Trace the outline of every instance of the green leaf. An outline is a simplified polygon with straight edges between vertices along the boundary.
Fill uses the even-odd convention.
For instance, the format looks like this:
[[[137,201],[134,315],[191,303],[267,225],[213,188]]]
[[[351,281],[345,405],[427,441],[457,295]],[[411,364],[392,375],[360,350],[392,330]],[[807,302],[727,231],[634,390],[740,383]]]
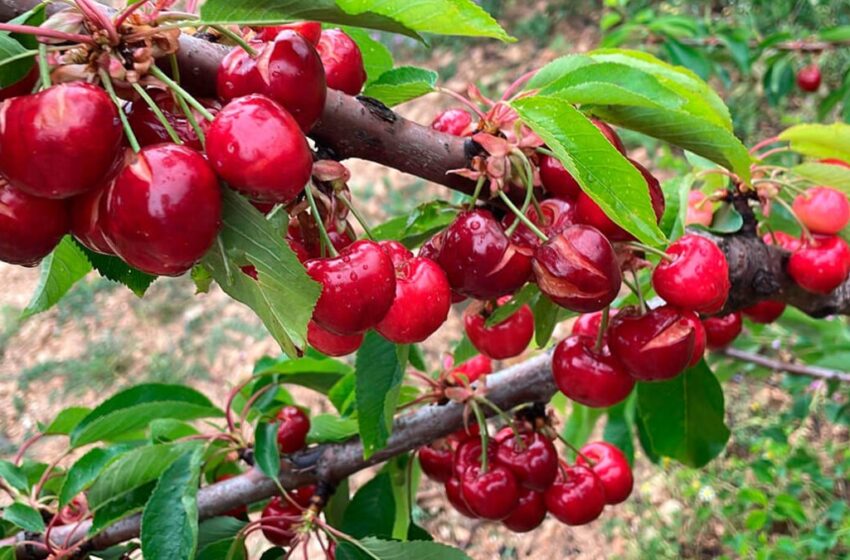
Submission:
[[[221,541],[231,539],[248,523],[230,516],[222,516],[208,519],[200,523],[198,534],[198,549],[201,550],[211,544]]]
[[[534,303],[532,307],[535,323],[535,343],[540,348],[544,348],[549,342],[560,317],[562,308],[553,302],[546,296],[541,293]]]
[[[204,546],[199,546],[199,551],[196,560],[219,560],[223,559],[230,560],[245,560],[247,556],[244,542],[244,538],[230,538],[217,541]],[[261,560],[266,558],[265,552]]]
[[[744,521],[744,525],[748,530],[758,532],[767,524],[769,518],[767,512],[762,509],[756,509],[748,513]]]
[[[716,233],[729,234],[739,231],[743,226],[743,218],[739,212],[730,204],[723,204],[715,213],[709,230]]]
[[[679,176],[666,180],[661,184],[666,204],[665,210],[659,225],[662,231],[669,239],[674,240],[683,235],[685,230],[685,221],[688,204],[688,196],[694,181],[694,174],[688,174],[683,176]]]
[[[0,33],[0,62],[5,61],[14,57],[21,57],[12,62],[0,66],[0,87],[6,87],[16,83],[26,76],[33,67],[35,59],[34,55],[26,56],[28,49],[6,32]]]
[[[141,522],[141,534],[142,554],[148,558],[165,558],[176,560],[190,560],[194,557],[197,546],[198,528],[198,509],[196,500],[199,484],[202,450],[199,446],[180,456],[164,471],[143,511]]]
[[[359,541],[359,547],[342,540],[337,548],[336,555],[337,560],[359,560],[363,559],[372,560],[471,560],[469,556],[461,550],[439,543],[424,541],[416,541],[402,542],[381,540],[371,537]]]
[[[582,54],[570,54],[556,59],[539,69],[527,83],[524,89],[529,90],[540,90],[550,87],[554,83],[581,67],[595,64],[593,58]]]
[[[356,376],[353,372],[340,379],[328,393],[328,398],[340,414],[347,417],[352,415],[356,409],[356,398],[355,394]]]
[[[46,528],[41,515],[36,509],[22,503],[14,503],[5,508],[3,512],[2,518],[27,531],[38,533],[44,532]]]
[[[77,406],[75,407],[69,407],[61,411],[50,424],[40,431],[45,435],[69,435],[73,430],[92,410],[86,407]]]
[[[785,97],[793,90],[795,83],[795,73],[789,57],[784,55],[769,64],[768,69],[765,73],[762,81],[764,90],[769,103],[773,106],[777,106],[780,100]]]
[[[588,440],[595,427],[598,420],[606,411],[604,408],[591,408],[580,404],[576,402],[571,402],[571,412],[569,418],[563,429],[563,437],[574,446],[578,448],[582,447]]]
[[[140,486],[132,488],[101,505],[98,509],[94,510],[92,523],[88,534],[93,535],[120,520],[142,511],[156,485],[156,480],[151,480]]]
[[[774,503],[773,512],[779,519],[788,519],[801,526],[808,524],[808,516],[805,510],[799,500],[788,493],[783,493],[776,496]]]
[[[22,492],[27,492],[29,488],[29,484],[25,473],[17,466],[6,460],[0,460],[0,478],[10,486]]]
[[[472,343],[468,336],[464,333],[452,352],[452,358],[455,366],[459,365],[467,361],[473,357],[479,354],[479,352]]]
[[[375,238],[381,240],[391,239],[399,241],[410,249],[417,247],[429,238],[452,222],[456,218],[458,211],[456,207],[448,202],[441,200],[435,200],[418,206],[411,212],[405,215],[394,218],[376,227],[372,231]]]
[[[513,105],[522,119],[543,139],[581,186],[584,192],[594,200],[611,219],[645,243],[655,245],[662,245],[667,240],[657,226],[646,183],[639,171],[627,161],[589,120],[569,103],[558,98],[538,96],[515,101]]]
[[[272,423],[262,422],[257,425],[255,432],[255,461],[260,471],[270,478],[276,480],[280,473],[280,451],[278,445],[277,434],[280,423],[276,422]]]
[[[811,162],[806,162],[790,168],[793,173],[810,181],[818,185],[829,186],[840,190],[846,193],[850,193],[850,169],[844,167],[839,165]]]
[[[668,38],[663,45],[673,63],[688,68],[693,71],[704,80],[708,79],[711,73],[713,64],[704,52],[692,46],[680,42],[672,38]]]
[[[196,435],[200,433],[194,426],[183,421],[169,418],[153,420],[148,427],[151,443],[165,443]]]
[[[218,242],[202,261],[220,286],[228,295],[253,309],[283,350],[290,356],[295,356],[306,344],[306,329],[322,287],[309,278],[304,268],[283,238],[267,220],[244,197],[225,187],[222,191],[223,210],[221,231]],[[258,281],[241,272],[238,267],[251,263],[256,267]]]
[[[367,458],[385,445],[391,433],[393,417],[398,400],[407,360],[407,346],[397,347],[373,331],[368,331],[355,359],[356,395],[360,436],[363,443],[364,458]]]
[[[340,379],[354,371],[352,367],[338,360],[327,357],[306,357],[295,359],[290,359],[285,356],[277,360],[264,359],[257,364],[254,375],[258,377],[262,376],[277,375],[279,382],[298,385],[312,389],[326,395]]]
[[[382,43],[372,38],[366,30],[353,27],[345,27],[344,30],[357,44],[361,52],[367,76],[367,84],[377,79],[385,73],[393,68],[393,59],[390,50]]]
[[[722,388],[704,360],[672,380],[650,383],[638,383],[638,413],[643,423],[649,444],[654,453],[675,459],[684,464],[696,468],[704,466],[724,449],[730,433],[724,421],[724,400]]]
[[[124,453],[135,447],[132,443],[101,448],[93,448],[83,455],[71,466],[66,475],[58,497],[60,506],[66,505],[81,492],[87,489],[97,479],[100,474],[111,462]]]
[[[122,284],[132,291],[139,297],[143,296],[151,284],[155,281],[157,277],[147,274],[129,266],[124,261],[117,257],[96,253],[81,245],[75,239],[74,242],[80,250],[84,253],[94,269],[103,277],[109,280]]]
[[[320,414],[311,418],[311,424],[307,439],[307,443],[333,443],[345,441],[358,434],[358,420],[349,418],[341,418],[338,416],[330,414]]]
[[[822,40],[829,42],[844,42],[850,40],[850,25],[844,25],[831,28],[823,29],[818,33],[818,37]]]
[[[603,433],[603,439],[619,448],[626,456],[630,465],[634,465],[634,417],[636,400],[633,392],[626,401],[612,407],[607,410],[607,421]]]
[[[22,320],[49,309],[59,301],[75,283],[84,277],[91,271],[92,267],[85,255],[69,236],[65,236],[53,251],[41,263],[39,282],[29,303],[22,313]]]
[[[842,123],[836,123],[831,125],[811,124],[803,124],[792,127],[780,133],[779,138],[790,143],[793,150],[807,156],[822,158],[835,158],[850,162],[850,125]]]
[[[501,323],[510,317],[524,305],[530,301],[535,296],[540,293],[536,284],[530,283],[524,286],[519,292],[515,293],[509,301],[495,309],[493,313],[486,319],[485,326],[489,328]]]
[[[376,99],[390,107],[406,102],[434,91],[438,76],[437,72],[415,67],[406,66],[390,70],[381,75],[378,79],[368,85],[363,94]]]

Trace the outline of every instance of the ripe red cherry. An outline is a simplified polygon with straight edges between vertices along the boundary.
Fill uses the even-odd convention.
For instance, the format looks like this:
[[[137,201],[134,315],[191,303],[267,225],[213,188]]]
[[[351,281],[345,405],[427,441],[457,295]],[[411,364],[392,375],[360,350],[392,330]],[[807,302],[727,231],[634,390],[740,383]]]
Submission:
[[[622,451],[612,444],[602,441],[589,443],[580,449],[581,453],[578,457],[577,464],[590,467],[602,483],[605,493],[606,503],[612,505],[621,503],[627,499],[631,493],[633,486],[633,473],[626,457]],[[590,459],[594,464],[588,466],[583,457]]]
[[[832,235],[837,234],[850,223],[850,202],[845,194],[835,189],[828,187],[812,187],[796,197],[792,207],[795,214],[812,233]]]
[[[230,100],[252,94],[264,92],[264,84],[257,70],[257,60],[239,46],[229,51],[227,55],[223,58],[217,73],[217,93],[219,98],[226,102]],[[256,49],[261,49],[265,43],[258,41],[253,41],[249,44]]]
[[[469,136],[473,130],[473,119],[469,112],[465,110],[457,108],[453,108],[440,112],[431,124],[431,128],[435,130],[456,136]]]
[[[548,511],[561,522],[571,526],[584,525],[598,518],[601,514],[606,503],[604,486],[594,472],[584,465],[564,466],[560,469],[555,483],[543,494]]]
[[[250,95],[232,101],[222,109],[211,124],[207,136],[207,154],[217,174],[236,190],[255,200],[284,203],[294,199],[304,188],[309,179],[312,168],[312,156],[306,139],[298,125],[289,113],[269,98],[259,95]]]
[[[518,439],[514,434],[512,429],[508,427],[503,429],[497,436],[498,444],[496,454],[498,463],[511,471],[520,485],[526,488],[540,492],[544,491],[554,482],[558,468],[558,456],[557,451],[551,441],[539,433],[535,432],[521,432]]]
[[[12,264],[27,266],[36,266],[40,260],[51,252],[69,230],[69,216],[67,204],[63,201],[38,198],[12,188],[0,176],[0,260]]]
[[[790,252],[795,252],[803,246],[803,243],[801,239],[793,236],[781,231],[777,231],[764,234],[762,238],[764,242],[769,245],[776,245]]]
[[[448,380],[457,385],[462,385],[466,383],[473,383],[483,376],[493,372],[493,366],[490,358],[483,355],[478,355],[460,364],[450,371],[447,375]]]
[[[5,87],[0,87],[0,101],[19,96],[28,95],[31,93],[39,77],[38,66],[34,65],[32,69],[22,78],[16,82]]]
[[[686,213],[685,224],[688,225],[695,224],[709,227],[713,220],[713,211],[712,204],[707,201],[707,197],[700,191],[690,191],[688,198],[688,205]]]
[[[479,464],[475,464],[468,467],[460,481],[462,497],[468,506],[470,511],[482,519],[499,520],[506,518],[515,510],[519,499],[520,489],[516,479],[510,470],[503,466],[496,464],[490,464],[488,469],[485,473]]]
[[[707,339],[705,329],[702,322],[695,313],[688,313],[684,315],[684,320],[693,328],[694,334],[694,348],[691,360],[688,365],[688,367],[694,367],[703,359],[707,343]]]
[[[336,334],[351,335],[361,333],[377,325],[388,312],[395,298],[395,269],[389,256],[376,242],[360,240],[342,250],[337,257],[321,258],[308,260],[305,264],[308,274],[323,285],[322,291],[313,313],[313,319],[319,326]]]
[[[579,312],[589,312],[601,310],[615,299],[621,287],[622,278],[613,248],[604,235],[592,227],[583,225],[574,225],[555,235],[537,249],[533,262],[533,268],[536,279],[541,291],[562,307]]]
[[[419,461],[423,472],[430,478],[436,481],[445,483],[449,481],[453,474],[452,464],[453,458],[453,453],[447,442],[444,441],[421,447],[418,452]]]
[[[708,314],[715,313],[721,310],[725,304],[730,288],[728,265],[724,254],[713,242],[701,236],[686,234],[671,244],[666,252],[673,260],[661,260],[652,273],[652,284],[659,296],[672,305]]]
[[[257,38],[263,41],[273,41],[282,30],[289,30],[297,32],[310,42],[314,46],[318,44],[322,31],[320,22],[312,21],[305,21],[275,26],[269,26],[260,28],[257,32]]]
[[[557,158],[547,155],[542,155],[539,160],[539,171],[542,184],[546,191],[557,197],[572,200],[578,197],[581,193],[581,189],[580,185]]]
[[[642,314],[635,308],[627,308],[620,311],[611,321],[608,331],[608,341],[612,354],[618,358],[632,375],[639,380],[650,381],[670,379],[677,376],[687,368],[693,356],[696,336],[693,326],[686,316],[694,313],[669,306],[663,306]]]
[[[516,507],[510,515],[502,520],[503,525],[514,533],[523,533],[531,531],[538,527],[545,518],[547,512],[543,493],[527,489],[520,489],[519,499]]]
[[[0,108],[0,171],[13,187],[32,195],[47,198],[67,198],[97,187],[104,179],[119,156],[123,134],[116,107],[104,90],[88,83],[74,82],[53,86],[37,94],[6,100]]]
[[[277,496],[270,500],[262,512],[261,526],[264,537],[270,542],[279,546],[289,546],[296,535],[296,525],[300,524],[303,512],[300,508],[281,497]]]
[[[433,260],[423,257],[413,257],[412,253],[396,241],[380,242],[387,250],[394,262],[396,279],[395,298],[389,310],[376,327],[377,331],[387,339],[398,344],[409,344],[423,341],[436,331],[446,321],[451,305],[451,290],[444,272]]]
[[[464,312],[464,324],[466,333],[475,348],[483,354],[493,359],[507,359],[521,354],[528,346],[534,334],[534,319],[530,306],[524,305],[503,321],[490,327],[486,327],[487,313],[484,305],[472,304]],[[504,305],[511,298],[507,296],[498,302]]]
[[[110,255],[114,253],[104,233],[102,215],[104,208],[103,199],[110,185],[109,184],[96,188],[70,199],[70,214],[71,222],[70,226],[71,232],[76,239],[90,250],[104,254]]]
[[[338,335],[326,330],[319,326],[313,321],[308,322],[307,338],[308,342],[313,348],[326,355],[334,357],[342,357],[356,352],[362,344],[364,336],[363,334],[347,335]]]
[[[821,82],[821,72],[817,64],[813,63],[800,69],[797,74],[796,78],[798,86],[800,89],[806,92],[815,92],[819,89]]]
[[[171,142],[171,138],[166,129],[155,114],[144,100],[139,100],[132,103],[127,113],[128,120],[136,138],[142,147],[160,143]],[[180,107],[176,102],[173,94],[167,91],[152,89],[149,93],[169,123],[186,146],[199,151],[203,151],[203,146],[190,122]],[[193,115],[202,131],[206,132],[210,123],[192,108]],[[203,105],[213,114],[217,113],[221,107],[214,101],[202,100]]]
[[[302,245],[310,258],[318,258],[322,256],[322,245],[320,233],[313,217],[308,216],[303,225],[299,219],[290,220],[288,228],[288,238],[298,242]],[[337,230],[337,220],[326,220],[324,224],[332,245],[338,252],[355,242],[355,237],[350,226],[346,222],[341,232]]]
[[[575,223],[575,212],[573,203],[559,198],[553,198],[542,201],[539,205],[544,218],[540,218],[534,205],[528,208],[525,216],[548,236],[556,235]],[[511,237],[511,241],[519,247],[528,249],[532,251],[541,245],[541,239],[524,224],[520,222]],[[503,227],[507,230],[516,220],[516,216],[512,213],[507,213],[502,220]]]
[[[844,240],[837,236],[815,236],[814,241],[805,245],[800,249],[792,254],[788,262],[788,272],[794,281],[804,289],[813,293],[828,294],[843,283],[850,274],[850,248]]]
[[[572,327],[571,332],[572,335],[583,335],[595,339],[598,335],[601,324],[603,314],[602,310],[598,312],[583,314],[578,317]],[[615,316],[618,310],[614,309],[610,309],[609,313],[609,317]],[[604,332],[603,337],[608,336]]]
[[[471,437],[459,444],[454,453],[452,460],[452,469],[455,477],[462,481],[465,473],[467,469],[474,465],[481,466],[481,461],[482,445],[480,437]],[[493,464],[496,459],[497,449],[497,442],[492,439],[488,440],[487,455],[489,464]]]
[[[324,66],[327,82],[327,87],[352,95],[359,94],[367,78],[362,55],[357,43],[350,38],[346,33],[339,29],[329,29],[321,32],[321,37],[316,48]]]
[[[150,274],[178,276],[190,269],[212,245],[218,232],[221,219],[221,201],[218,180],[203,156],[191,149],[173,144],[161,144],[144,148],[137,154],[132,154],[106,194],[103,218],[103,230],[114,252],[132,266]]]
[[[477,517],[470,509],[464,500],[462,495],[460,479],[451,476],[446,482],[444,486],[447,498],[450,504],[462,515],[469,518],[475,518]]]
[[[560,391],[569,398],[586,406],[595,407],[609,407],[623,401],[631,392],[635,384],[634,378],[627,372],[625,367],[611,352],[606,343],[596,351],[596,336],[571,335],[557,345],[553,358],[552,367],[554,379]]]
[[[755,323],[766,324],[772,323],[780,317],[786,308],[786,303],[776,301],[766,300],[740,310],[746,317]]]
[[[277,439],[280,451],[285,454],[293,453],[305,447],[306,443],[306,438],[310,428],[310,421],[306,414],[300,409],[294,406],[284,406],[276,417],[281,423],[278,429]]]
[[[734,312],[729,314],[717,317],[710,317],[702,320],[703,325],[706,337],[706,344],[709,349],[716,350],[727,346],[733,342],[742,331],[742,317],[740,312]]]

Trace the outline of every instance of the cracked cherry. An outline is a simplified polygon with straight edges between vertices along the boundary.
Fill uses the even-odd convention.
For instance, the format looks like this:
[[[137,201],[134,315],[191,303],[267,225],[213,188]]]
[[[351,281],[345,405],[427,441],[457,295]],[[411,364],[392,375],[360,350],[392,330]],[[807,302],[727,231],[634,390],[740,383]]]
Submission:
[[[539,205],[543,216],[541,221],[535,206],[531,205],[526,212],[526,217],[548,236],[556,235],[575,223],[575,212],[573,203],[559,198],[552,198],[542,201]],[[511,236],[511,240],[516,246],[533,250],[541,245],[542,240],[523,223],[519,223]],[[507,213],[502,220],[503,227],[507,230],[516,220],[516,216],[512,213]]]
[[[473,464],[466,469],[460,483],[462,496],[470,511],[480,518],[491,520],[501,520],[509,516],[515,509],[519,501],[520,488],[514,475],[508,468],[498,464],[490,464],[486,473],[479,464]]]
[[[600,516],[606,504],[606,498],[603,484],[592,470],[582,465],[576,465],[570,466],[564,465],[559,471],[555,482],[544,494],[545,503],[548,511],[561,522],[571,526],[583,525],[591,522]]]
[[[570,399],[586,406],[599,408],[612,406],[624,400],[631,392],[635,384],[635,379],[627,372],[625,367],[611,352],[607,344],[603,342],[602,348],[596,349],[596,334],[592,336],[571,335],[559,343],[554,352],[552,364],[553,377],[560,391]]]
[[[472,126],[473,118],[466,110],[458,108],[451,108],[439,113],[431,123],[431,128],[435,130],[456,136],[469,136],[474,127]]]
[[[516,507],[509,516],[502,520],[502,524],[514,533],[525,533],[533,530],[539,526],[545,518],[547,512],[543,493],[534,491],[529,489],[521,489]]]
[[[720,349],[725,347],[732,343],[742,331],[742,317],[740,312],[734,312],[726,315],[706,318],[702,320],[706,338],[706,344],[709,349],[714,350]]]
[[[70,222],[68,207],[65,201],[46,199],[32,196],[11,187],[0,176],[0,260],[12,264],[27,266],[34,266],[52,251],[69,230]]]
[[[505,359],[520,355],[527,347],[534,335],[534,319],[530,306],[525,304],[502,321],[490,327],[485,326],[490,313],[486,313],[486,307],[482,304],[478,305],[474,304],[467,307],[464,313],[464,325],[466,333],[475,348],[484,355],[494,359]],[[498,301],[500,305],[504,305],[511,299],[508,295]]]
[[[585,225],[574,225],[553,236],[536,250],[533,262],[533,269],[540,290],[557,304],[573,311],[584,312],[598,311],[608,305],[616,298],[621,286],[622,277],[612,245],[605,236],[596,229]]]
[[[498,444],[496,450],[496,456],[499,464],[508,468],[514,475],[518,483],[525,488],[540,492],[544,491],[554,482],[558,468],[558,453],[551,441],[537,432],[520,432],[518,438],[510,427],[505,427],[496,437]]]
[[[788,261],[788,273],[799,286],[810,292],[821,294],[828,294],[843,283],[850,274],[850,248],[844,240],[837,236],[814,236],[813,241],[806,244],[791,255]]]
[[[701,361],[705,353],[707,342],[706,332],[702,322],[695,313],[686,313],[683,317],[687,324],[693,328],[694,334],[694,347],[691,360],[687,367],[694,367]]]
[[[794,213],[800,220],[813,234],[836,235],[850,223],[850,202],[845,194],[835,189],[823,186],[810,188],[795,198],[792,206]]]
[[[361,333],[376,326],[388,312],[395,298],[395,268],[390,258],[378,243],[366,240],[360,240],[342,250],[337,257],[319,258],[306,261],[305,266],[309,275],[322,285],[322,292],[313,312],[313,319],[319,326],[336,334],[351,335]]]
[[[693,190],[689,192],[685,223],[687,225],[695,224],[702,225],[706,227],[710,226],[713,220],[713,210],[711,202],[708,201],[708,197],[699,191]]]
[[[276,26],[268,26],[260,28],[257,32],[257,38],[263,41],[273,41],[282,30],[289,30],[297,32],[310,42],[314,46],[318,44],[322,32],[321,23],[316,21],[304,21]]]
[[[270,542],[279,546],[289,546],[297,534],[296,526],[301,523],[303,512],[299,507],[291,503],[281,496],[274,496],[262,511],[260,524],[264,537]]]
[[[433,480],[440,482],[447,483],[454,473],[452,466],[453,456],[453,451],[446,440],[441,440],[422,447],[418,450],[418,454],[420,465],[424,474]]]
[[[130,155],[125,165],[111,185],[104,201],[103,230],[114,252],[132,266],[149,274],[179,276],[196,264],[212,245],[219,230],[221,219],[221,198],[217,178],[204,157],[194,150],[173,144],[161,144],[143,148],[139,153]]]
[[[821,82],[821,72],[817,64],[813,63],[800,69],[797,74],[796,79],[798,87],[805,92],[815,92],[819,89]]]
[[[444,487],[448,501],[461,515],[473,519],[477,517],[469,508],[462,495],[460,479],[451,476],[446,482]]]
[[[609,443],[600,441],[589,443],[582,447],[576,464],[589,467],[598,478],[604,487],[606,504],[612,505],[624,502],[632,492],[634,480],[632,470],[624,453],[619,448]],[[588,465],[585,461],[585,457],[592,461],[593,465]]]
[[[266,202],[289,202],[301,193],[309,180],[312,168],[312,156],[306,138],[291,115],[279,105],[270,99],[260,95],[250,95],[232,101],[221,110],[209,127],[206,150],[210,161],[217,174],[232,188],[255,200]]]
[[[771,323],[778,319],[783,313],[786,307],[785,303],[777,301],[765,300],[741,310],[744,316],[756,323],[765,324]]]
[[[725,256],[715,243],[698,235],[686,234],[671,244],[665,252],[672,260],[662,259],[653,272],[652,283],[658,295],[671,305],[707,314],[718,313],[724,306],[730,290],[729,269]]]
[[[324,329],[311,320],[308,324],[307,337],[308,343],[315,349],[328,356],[335,357],[342,357],[356,352],[362,344],[364,337],[363,333],[352,335],[338,335]]]
[[[218,97],[226,102],[244,96],[263,92],[264,84],[257,70],[257,60],[241,47],[235,47],[228,52],[222,60],[217,72],[216,83]],[[263,49],[264,43],[260,41],[250,41],[250,46],[255,49]]]
[[[70,199],[70,217],[71,221],[70,228],[72,235],[82,244],[89,249],[96,252],[109,255],[115,255],[104,233],[102,215],[104,211],[104,197],[108,190],[110,184],[106,184]]]
[[[316,48],[320,56],[326,74],[327,86],[332,89],[341,91],[349,95],[358,95],[367,79],[362,54],[357,44],[346,33],[339,29],[328,29],[321,32],[321,36]]]
[[[465,383],[473,383],[483,376],[493,372],[493,366],[492,361],[489,357],[482,355],[477,355],[462,363],[450,371],[447,375],[447,379],[456,385],[461,385]]]
[[[165,127],[153,111],[144,100],[139,99],[131,104],[127,114],[128,121],[141,147],[161,143],[173,141]],[[174,94],[161,90],[150,90],[149,93],[165,117],[185,146],[199,151],[203,151],[203,146],[188,118],[175,100]],[[203,133],[209,129],[209,122],[193,107],[192,113]],[[206,100],[199,100],[213,115],[219,111],[220,107],[217,102]]]
[[[120,155],[123,133],[116,106],[102,89],[88,83],[74,82],[53,86],[37,94],[14,98],[4,101],[0,111],[0,171],[14,188],[42,198],[67,198],[87,191],[100,185]]]
[[[288,454],[293,453],[305,447],[306,443],[306,438],[310,428],[310,421],[307,415],[300,408],[293,406],[284,406],[277,415],[277,420],[281,422],[278,430],[277,439],[279,447],[281,453]]]
[[[603,315],[603,311],[583,314],[579,316],[573,324],[571,331],[571,335],[582,335],[590,337],[595,340],[598,335],[602,320]],[[609,309],[609,318],[615,316],[618,310],[616,309]],[[607,337],[607,333],[603,333],[603,337]]]

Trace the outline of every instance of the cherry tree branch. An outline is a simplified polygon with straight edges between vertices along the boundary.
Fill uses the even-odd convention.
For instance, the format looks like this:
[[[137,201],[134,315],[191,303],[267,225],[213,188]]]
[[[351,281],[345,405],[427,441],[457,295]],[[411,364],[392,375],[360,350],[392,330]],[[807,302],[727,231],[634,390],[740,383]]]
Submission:
[[[792,363],[733,348],[727,348],[722,353],[734,359],[751,363],[776,371],[786,372],[796,375],[800,375],[829,380],[835,380],[843,382],[850,382],[850,373],[843,372],[820,367],[801,364]]]

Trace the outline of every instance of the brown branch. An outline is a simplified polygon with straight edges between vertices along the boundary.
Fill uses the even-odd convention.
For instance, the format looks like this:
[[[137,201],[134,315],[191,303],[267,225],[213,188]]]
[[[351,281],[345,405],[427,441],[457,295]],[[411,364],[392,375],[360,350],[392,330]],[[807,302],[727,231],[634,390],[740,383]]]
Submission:
[[[843,382],[850,382],[850,373],[833,370],[816,366],[810,366],[803,364],[796,364],[776,359],[772,359],[761,355],[743,351],[733,348],[728,348],[723,351],[725,355],[735,359],[751,363],[776,371],[781,371],[793,374],[806,376],[829,380],[835,380]]]

